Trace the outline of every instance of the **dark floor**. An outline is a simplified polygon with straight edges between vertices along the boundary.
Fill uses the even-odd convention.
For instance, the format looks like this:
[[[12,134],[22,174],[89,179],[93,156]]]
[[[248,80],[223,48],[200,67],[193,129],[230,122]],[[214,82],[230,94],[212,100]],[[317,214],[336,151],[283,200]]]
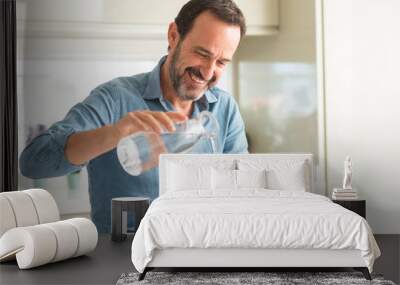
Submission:
[[[92,285],[115,284],[123,272],[131,272],[135,270],[130,258],[130,253],[132,240],[131,238],[123,242],[117,243],[111,241],[110,235],[100,234],[98,244],[96,250],[87,255],[74,258],[55,263],[47,264],[43,266],[25,270],[19,270],[15,261],[3,263],[0,264],[0,285],[18,285],[71,284],[94,284]]]
[[[374,267],[374,272],[380,273],[384,275],[385,279],[391,280],[397,284],[400,284],[400,235],[399,234],[395,235],[375,235],[375,238],[378,244],[381,251],[381,257],[376,260]]]
[[[88,255],[43,266],[28,270],[19,270],[15,261],[0,264],[0,284],[3,285],[9,284],[13,285],[20,284],[115,284],[121,274],[125,272],[133,272],[134,268],[131,262],[130,253],[131,239],[118,243],[111,242],[109,235],[100,235],[97,249]],[[383,274],[386,279],[391,280],[398,284],[400,283],[400,235],[375,235],[376,239],[383,255],[376,262],[374,268],[374,272]]]

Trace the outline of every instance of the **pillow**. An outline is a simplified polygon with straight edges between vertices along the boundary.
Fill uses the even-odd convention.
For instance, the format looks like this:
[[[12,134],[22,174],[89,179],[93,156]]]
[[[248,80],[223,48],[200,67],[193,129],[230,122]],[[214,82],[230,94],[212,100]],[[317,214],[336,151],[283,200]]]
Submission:
[[[215,190],[228,190],[233,191],[231,190],[236,190],[236,170],[228,169],[222,169],[212,168],[212,189]]]
[[[267,172],[264,168],[263,170],[236,170],[236,174],[237,188],[267,188]]]
[[[218,169],[212,168],[212,189],[217,191],[226,190],[231,190],[229,191],[237,190],[241,188],[267,188],[267,183],[266,170],[240,170]]]
[[[296,164],[292,167],[275,168],[267,171],[268,188],[274,190],[281,190],[302,191],[306,191],[307,187],[305,164],[304,162]]]
[[[266,160],[260,159],[242,159],[238,161],[238,167],[240,170],[255,171],[259,171],[265,168],[266,172],[267,188],[273,190],[307,191],[310,187],[311,183],[308,178],[310,169],[307,161],[290,159],[270,159]]]
[[[207,189],[211,189],[211,167],[207,167],[195,165],[190,165],[178,164],[170,162],[167,166],[168,167],[167,186],[166,184],[167,191],[179,191],[192,190]]]

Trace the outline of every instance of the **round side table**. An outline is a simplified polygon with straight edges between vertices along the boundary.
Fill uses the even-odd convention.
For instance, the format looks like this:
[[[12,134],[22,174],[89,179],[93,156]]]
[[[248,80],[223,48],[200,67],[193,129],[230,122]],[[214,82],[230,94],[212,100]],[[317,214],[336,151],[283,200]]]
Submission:
[[[150,200],[148,197],[120,197],[116,198],[113,198],[111,202],[111,239],[114,241],[124,241],[128,235],[134,235],[139,225],[141,220],[144,216],[149,206]],[[135,222],[134,232],[128,231],[128,217],[132,217]]]

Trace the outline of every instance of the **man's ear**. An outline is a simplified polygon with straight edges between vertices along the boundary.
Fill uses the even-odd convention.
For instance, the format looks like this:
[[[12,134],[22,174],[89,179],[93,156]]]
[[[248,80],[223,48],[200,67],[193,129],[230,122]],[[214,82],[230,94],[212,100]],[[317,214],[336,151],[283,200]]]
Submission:
[[[178,31],[177,26],[175,22],[173,22],[169,24],[168,33],[168,43],[170,48],[175,49],[180,39],[180,36]]]

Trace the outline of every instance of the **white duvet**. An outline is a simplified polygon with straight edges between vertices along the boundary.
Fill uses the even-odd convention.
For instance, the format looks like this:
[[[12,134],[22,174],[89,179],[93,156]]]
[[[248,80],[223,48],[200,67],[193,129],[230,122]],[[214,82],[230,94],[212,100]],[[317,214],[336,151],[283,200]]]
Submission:
[[[152,258],[155,249],[176,248],[264,248],[339,249],[359,249],[371,273],[374,261],[380,255],[380,251],[373,236],[370,228],[366,220],[354,213],[341,207],[323,196],[306,192],[253,189],[232,192],[221,192],[208,195],[204,191],[201,195],[196,191],[185,191],[168,193],[154,200],[141,222],[132,244],[132,261],[136,269],[141,273]]]

